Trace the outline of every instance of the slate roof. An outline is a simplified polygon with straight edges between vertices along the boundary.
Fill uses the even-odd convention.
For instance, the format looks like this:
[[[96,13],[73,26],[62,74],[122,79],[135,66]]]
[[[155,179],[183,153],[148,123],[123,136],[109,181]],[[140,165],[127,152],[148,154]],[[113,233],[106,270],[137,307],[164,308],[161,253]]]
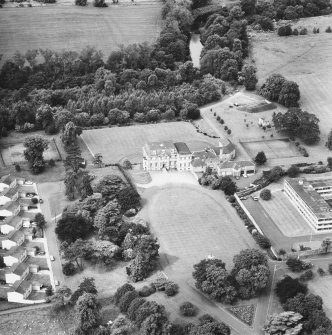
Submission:
[[[174,145],[178,153],[178,154],[183,155],[190,155],[191,153],[191,152],[188,147],[186,143],[182,142],[178,142],[174,143]]]
[[[9,250],[7,251],[7,255],[13,256],[14,257],[20,259],[21,256],[25,253],[26,249],[24,247],[20,246],[15,246],[13,247]]]
[[[0,196],[5,196],[11,199],[13,195],[14,196],[18,191],[19,187],[18,185],[12,188],[5,188],[0,194]]]
[[[29,269],[29,264],[25,262],[21,263],[15,263],[12,268],[12,272],[17,275],[21,276],[26,270],[28,267]]]
[[[232,153],[235,149],[235,148],[233,144],[230,140],[226,139],[223,139],[219,141],[219,142],[221,146],[220,150],[221,150],[223,154],[227,154]]]
[[[255,164],[251,161],[240,161],[236,162],[232,161],[227,161],[220,164],[219,163],[219,168],[222,169],[227,169],[231,168],[236,169],[247,167],[255,166]]]
[[[192,160],[191,163],[193,167],[205,166],[207,160],[212,161],[219,161],[219,159],[217,155],[211,150],[203,150],[205,151],[201,151],[193,152]]]
[[[9,175],[5,175],[1,177],[0,182],[9,186],[16,178],[16,177]]]

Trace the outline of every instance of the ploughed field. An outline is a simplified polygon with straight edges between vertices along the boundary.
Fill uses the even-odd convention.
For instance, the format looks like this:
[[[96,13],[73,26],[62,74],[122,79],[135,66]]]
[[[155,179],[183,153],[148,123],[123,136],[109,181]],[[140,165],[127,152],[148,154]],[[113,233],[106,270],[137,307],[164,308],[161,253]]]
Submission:
[[[0,12],[0,54],[3,54],[3,61],[9,58],[17,51],[23,52],[34,49],[43,49],[80,51],[87,46],[93,46],[104,53],[105,58],[121,44],[125,45],[146,42],[154,42],[159,35],[160,27],[160,12],[162,3],[155,2],[151,4],[139,4],[135,6],[110,6],[106,8],[94,8],[90,3],[88,7],[50,5],[43,7],[21,8],[3,8]]]

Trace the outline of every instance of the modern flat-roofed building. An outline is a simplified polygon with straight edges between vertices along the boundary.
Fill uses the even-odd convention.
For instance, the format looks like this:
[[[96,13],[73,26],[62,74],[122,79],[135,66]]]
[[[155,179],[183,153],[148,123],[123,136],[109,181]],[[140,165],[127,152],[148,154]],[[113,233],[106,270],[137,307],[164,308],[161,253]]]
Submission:
[[[332,178],[328,179],[315,179],[309,180],[308,179],[296,179],[286,179],[284,183],[284,192],[286,195],[304,218],[317,233],[325,233],[328,231],[332,231],[332,208],[327,201],[330,198],[332,198]]]

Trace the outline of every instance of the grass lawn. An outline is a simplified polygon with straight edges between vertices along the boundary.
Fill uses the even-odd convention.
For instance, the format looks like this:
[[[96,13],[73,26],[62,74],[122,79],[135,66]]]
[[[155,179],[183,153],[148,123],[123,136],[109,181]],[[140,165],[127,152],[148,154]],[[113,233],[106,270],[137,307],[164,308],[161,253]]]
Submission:
[[[147,210],[141,214],[146,216],[161,245],[161,252],[168,263],[165,268],[170,267],[173,273],[190,278],[193,265],[208,255],[212,254],[226,262],[228,268],[232,268],[232,260],[234,255],[244,248],[255,247],[255,243],[233,208],[229,206],[221,192],[206,190],[201,187],[188,184],[164,186],[149,196],[149,190],[143,195],[143,199],[147,196]]]
[[[266,211],[270,216],[274,222],[282,232],[286,236],[290,237],[310,235],[313,231],[309,225],[295,207],[281,190],[279,190],[272,193],[272,199],[268,201],[260,200],[259,203]]]
[[[132,43],[153,42],[158,37],[160,29],[160,19],[161,2],[154,2],[149,4],[139,4],[135,6],[110,6],[106,8],[94,8],[91,4],[87,7],[51,5],[49,6],[20,9],[14,8],[3,8],[0,13],[0,54],[4,54],[4,60],[12,56],[17,50],[21,52],[34,49],[43,49],[80,51],[88,45],[93,46],[97,49],[103,51],[105,58],[109,57],[110,52],[116,50],[121,43],[127,45]]]
[[[253,43],[253,54],[258,70],[258,76],[261,84],[265,78],[273,73],[279,73],[285,76],[288,80],[293,80],[299,84],[301,95],[300,103],[302,108],[307,111],[314,114],[320,119],[321,139],[319,146],[308,147],[309,156],[317,157],[317,160],[328,155],[328,149],[324,147],[327,136],[332,127],[332,120],[330,111],[332,103],[332,97],[329,93],[332,83],[332,69],[330,65],[332,60],[332,53],[331,34],[325,33],[325,29],[331,24],[331,15],[325,16],[300,19],[292,25],[293,29],[297,27],[306,27],[308,30],[308,35],[303,36],[279,37],[276,32],[272,33],[255,33],[252,39]],[[313,34],[313,27],[320,28],[320,34]]]
[[[217,144],[217,139],[214,140],[202,134],[197,133],[195,128],[188,122],[171,122],[165,123],[141,125],[122,127],[117,127],[87,130],[83,131],[81,136],[92,154],[99,153],[103,154],[103,161],[106,163],[116,163],[125,157],[131,160],[132,163],[142,163],[142,148],[145,142],[170,140],[174,142],[180,141],[186,142],[191,150],[197,150],[202,149],[211,144]]]
[[[323,300],[323,303],[324,309],[327,315],[331,320],[332,316],[332,292],[331,288],[332,288],[331,284],[332,276],[330,275],[326,275],[322,277],[317,274],[316,275],[313,279],[308,282],[308,287],[309,289],[313,294],[321,296]]]

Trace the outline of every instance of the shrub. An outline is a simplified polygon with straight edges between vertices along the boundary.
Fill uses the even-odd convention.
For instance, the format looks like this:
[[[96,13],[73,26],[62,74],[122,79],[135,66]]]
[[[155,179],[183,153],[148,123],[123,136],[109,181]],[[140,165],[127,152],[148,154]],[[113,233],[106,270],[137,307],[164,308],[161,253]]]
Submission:
[[[299,278],[300,281],[307,281],[312,279],[314,275],[313,271],[310,269],[308,270],[306,270]]]
[[[118,305],[119,308],[122,313],[126,313],[131,304],[133,300],[139,297],[138,293],[135,291],[127,291],[120,299]]]
[[[197,314],[197,310],[196,306],[195,306],[190,302],[184,302],[179,306],[180,313],[182,316],[186,316],[188,317],[195,316]]]
[[[296,165],[292,165],[287,171],[287,175],[292,178],[293,178],[297,177],[300,172],[299,166],[298,168]]]
[[[299,36],[299,32],[298,29],[295,28],[293,31],[293,35],[297,36],[298,34]]]
[[[53,294],[53,290],[52,286],[47,286],[45,293],[47,297],[54,295]]]
[[[38,202],[38,198],[37,197],[33,197],[31,200],[31,201],[33,204],[37,204]]]
[[[220,124],[224,124],[224,120],[222,119],[220,119]]]
[[[80,6],[86,6],[87,4],[87,0],[75,0],[75,5]]]
[[[220,116],[217,116],[217,121],[220,121],[221,117],[220,119]]]
[[[332,273],[332,264],[331,262],[328,266],[328,270],[331,275]]]
[[[142,297],[147,297],[151,295],[156,292],[156,288],[152,285],[148,286],[143,286],[141,290],[139,291],[139,295]]]
[[[231,133],[231,129],[228,129],[227,134],[230,135]]]
[[[105,0],[94,0],[94,4],[93,2],[94,7],[108,7],[108,6],[105,2]]]
[[[56,165],[54,159],[50,159],[49,161],[49,165],[50,167],[54,167]]]
[[[212,322],[216,321],[215,320],[210,314],[203,314],[203,315],[199,317],[199,322],[200,324],[204,324]]]
[[[292,257],[290,257],[286,262],[286,264],[291,271],[295,272],[299,272],[303,270],[306,270],[312,267],[311,263],[307,263],[299,259]]]
[[[271,191],[269,189],[265,189],[260,192],[260,197],[264,200],[266,201],[271,199]]]
[[[288,36],[292,35],[292,30],[291,25],[287,25],[279,27],[278,31],[278,35],[281,36]]]
[[[167,283],[168,283],[168,280],[166,278],[162,277],[160,278],[159,278],[152,282],[151,286],[152,286],[158,291],[164,291]]]
[[[71,276],[75,274],[76,270],[76,269],[74,264],[70,262],[65,262],[67,263],[63,264],[62,269],[63,274],[67,276]]]
[[[253,236],[255,240],[260,247],[264,249],[267,249],[271,247],[271,244],[268,238],[265,236],[257,232],[253,234]]]
[[[230,203],[234,203],[235,201],[236,200],[234,195],[230,195],[232,196],[229,196],[228,200]]]
[[[289,276],[285,276],[284,278],[277,283],[275,291],[281,303],[285,303],[289,298],[293,298],[295,296],[299,293],[307,294],[307,286],[300,282],[298,278],[293,278]]]
[[[321,276],[325,275],[325,270],[320,267],[317,269],[317,273]]]
[[[21,168],[19,164],[15,164],[15,170],[18,172],[22,171],[21,170]]]
[[[307,29],[306,28],[302,28],[300,31],[300,35],[307,35]]]
[[[325,32],[330,33],[332,32],[332,30],[330,26],[328,26],[325,31]]]
[[[215,111],[213,115],[216,116],[216,112]]]
[[[224,130],[227,131],[228,129],[228,127],[226,126],[224,126]]]
[[[166,295],[170,297],[170,296],[174,296],[178,293],[179,289],[178,285],[175,283],[171,281],[170,281],[166,284],[165,291]]]
[[[134,291],[136,289],[133,286],[127,283],[117,289],[116,293],[114,295],[113,299],[115,304],[118,304],[122,296],[126,293],[130,291]]]

